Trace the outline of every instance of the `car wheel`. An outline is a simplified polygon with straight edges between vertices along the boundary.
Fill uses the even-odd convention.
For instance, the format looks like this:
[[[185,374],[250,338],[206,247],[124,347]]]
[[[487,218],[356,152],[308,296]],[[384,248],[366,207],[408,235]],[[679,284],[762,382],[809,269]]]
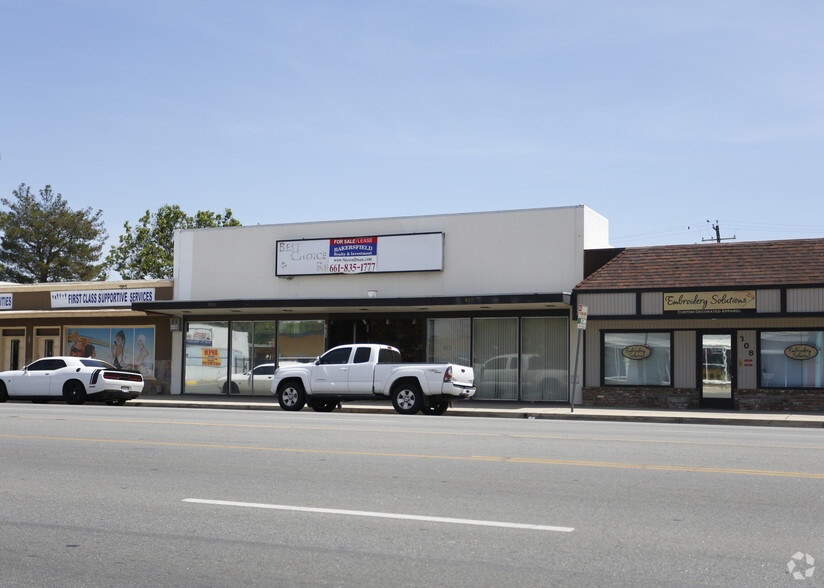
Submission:
[[[399,414],[409,415],[414,414],[420,411],[422,402],[422,391],[417,383],[401,383],[394,387],[392,393],[392,402],[395,409]]]
[[[239,390],[238,385],[234,382],[231,383],[227,382],[223,384],[222,394],[239,394]]]
[[[7,389],[4,382],[0,381],[0,403],[5,402],[7,401],[9,397],[8,394]]]
[[[286,411],[298,411],[302,409],[306,403],[304,385],[299,381],[287,381],[279,385],[277,393],[278,402],[281,408]]]
[[[423,414],[430,415],[442,415],[448,410],[449,406],[449,401],[438,401],[430,400],[425,402],[424,406],[421,411]]]
[[[312,400],[308,401],[309,406],[316,412],[330,412],[334,411],[337,406],[338,402],[335,400],[328,399],[330,400]]]
[[[63,395],[67,403],[76,405],[83,404],[86,399],[86,393],[85,388],[82,383],[76,380],[73,380],[66,383],[63,390]]]

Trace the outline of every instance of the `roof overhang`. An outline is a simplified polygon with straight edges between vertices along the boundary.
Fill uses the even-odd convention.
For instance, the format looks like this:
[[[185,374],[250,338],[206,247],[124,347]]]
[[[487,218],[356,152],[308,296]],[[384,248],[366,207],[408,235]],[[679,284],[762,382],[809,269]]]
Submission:
[[[146,317],[148,313],[127,308],[117,309],[94,309],[87,308],[83,309],[59,310],[29,310],[7,311],[0,311],[0,319],[9,320],[54,319],[65,319],[69,318],[87,319],[92,316],[98,318],[114,317],[119,318],[127,317],[132,318]]]
[[[459,312],[503,310],[565,310],[569,308],[571,293],[565,293],[439,297],[395,298],[321,299],[265,299],[186,300],[158,301],[131,304],[134,310],[173,316],[204,315],[226,315],[230,314],[251,315],[327,314],[374,313],[406,313]]]

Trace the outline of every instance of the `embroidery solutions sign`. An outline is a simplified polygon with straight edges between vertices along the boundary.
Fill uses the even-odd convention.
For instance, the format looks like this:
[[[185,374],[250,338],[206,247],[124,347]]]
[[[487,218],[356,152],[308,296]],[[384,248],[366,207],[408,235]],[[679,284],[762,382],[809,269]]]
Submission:
[[[51,308],[119,307],[128,307],[134,302],[150,302],[155,300],[155,288],[139,289],[92,290],[82,291],[51,291]]]
[[[715,291],[663,293],[663,307],[664,313],[679,314],[704,314],[737,313],[756,310],[756,296],[754,290],[746,291]]]
[[[277,276],[323,275],[424,271],[443,271],[443,233],[423,233],[418,234],[379,236],[345,237],[322,239],[287,241],[276,241],[276,251],[275,272]]]

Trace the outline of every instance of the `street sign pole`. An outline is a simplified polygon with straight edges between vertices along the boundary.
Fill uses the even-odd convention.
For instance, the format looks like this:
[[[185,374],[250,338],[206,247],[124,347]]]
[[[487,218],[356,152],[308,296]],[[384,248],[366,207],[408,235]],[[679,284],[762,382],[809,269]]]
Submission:
[[[578,364],[582,333],[586,328],[587,317],[588,311],[588,307],[584,305],[579,305],[578,310],[577,325],[578,331],[574,366],[573,375],[571,379],[571,389],[569,397],[571,412],[574,412],[575,394],[577,386],[578,374]]]

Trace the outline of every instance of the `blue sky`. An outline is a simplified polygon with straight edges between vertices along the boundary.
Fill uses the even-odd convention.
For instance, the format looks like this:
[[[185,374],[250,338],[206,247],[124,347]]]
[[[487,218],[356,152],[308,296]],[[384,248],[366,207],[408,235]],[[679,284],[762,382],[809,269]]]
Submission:
[[[0,196],[8,198],[21,182],[37,190],[48,183],[74,207],[100,209],[113,245],[127,220],[134,225],[146,211],[177,203],[187,212],[230,209],[244,225],[484,211],[585,204],[609,219],[612,245],[633,246],[696,242],[714,237],[711,224],[720,223],[722,236],[748,240],[824,237],[824,4],[818,0],[761,1],[349,0],[244,1],[184,0],[0,0],[1,97],[0,120]]]

